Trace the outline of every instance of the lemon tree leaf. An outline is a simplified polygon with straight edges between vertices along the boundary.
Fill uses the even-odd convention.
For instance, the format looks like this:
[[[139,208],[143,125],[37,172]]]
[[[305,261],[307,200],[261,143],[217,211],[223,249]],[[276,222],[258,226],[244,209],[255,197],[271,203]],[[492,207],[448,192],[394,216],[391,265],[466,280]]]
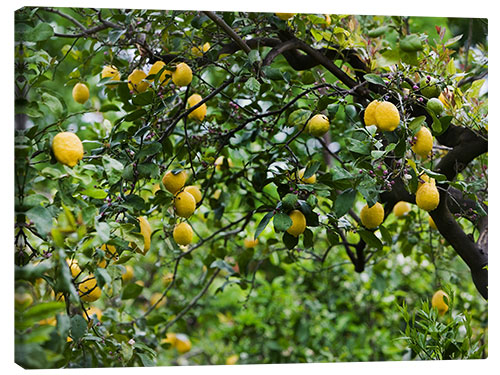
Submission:
[[[375,236],[373,232],[365,230],[361,230],[357,232],[359,233],[359,234],[362,239],[368,246],[377,248],[378,250],[382,250],[383,245],[379,238]]]
[[[121,179],[124,168],[123,164],[119,161],[110,157],[107,155],[103,155],[102,162],[105,171],[108,178],[109,183],[112,185],[119,181]]]
[[[402,50],[406,52],[412,52],[421,51],[423,48],[422,40],[415,34],[410,34],[404,38],[400,41],[399,45],[401,49]]]
[[[256,230],[254,234],[254,239],[255,239],[260,235],[267,225],[273,216],[274,216],[274,212],[270,211],[272,212],[268,212],[261,220],[258,225]]]
[[[26,212],[27,217],[34,223],[36,228],[41,235],[44,236],[50,232],[52,227],[53,216],[51,211],[45,207],[41,206],[35,206]]]
[[[80,315],[73,315],[70,320],[71,324],[70,335],[73,339],[73,340],[77,341],[83,337],[87,331],[87,321]]]
[[[340,217],[346,214],[353,206],[356,195],[356,190],[349,188],[341,193],[335,200],[334,210],[337,217]]]
[[[283,213],[279,213],[274,216],[273,221],[275,230],[279,232],[282,231],[286,231],[293,223],[292,219],[287,215]]]
[[[143,287],[141,285],[134,283],[130,283],[126,284],[122,291],[121,298],[124,300],[130,299],[134,299],[139,296],[142,291]]]
[[[367,81],[374,84],[384,86],[386,85],[385,81],[378,75],[374,74],[366,74],[363,76],[366,81]]]
[[[289,232],[284,232],[282,239],[284,244],[285,244],[286,248],[290,250],[294,248],[298,243],[298,237],[296,237],[288,233]]]

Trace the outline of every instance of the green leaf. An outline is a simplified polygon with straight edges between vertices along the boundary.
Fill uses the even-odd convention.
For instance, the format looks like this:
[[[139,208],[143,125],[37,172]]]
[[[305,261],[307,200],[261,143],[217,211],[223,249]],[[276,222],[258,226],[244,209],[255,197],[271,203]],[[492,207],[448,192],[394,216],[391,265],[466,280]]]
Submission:
[[[135,105],[140,106],[144,106],[153,103],[155,97],[155,93],[153,91],[149,90],[142,93],[137,94],[132,97],[132,103]]]
[[[368,246],[377,248],[379,250],[383,249],[383,245],[379,238],[375,236],[373,232],[365,230],[361,230],[357,232],[359,233],[359,234],[362,239]]]
[[[340,217],[346,214],[353,206],[356,195],[356,190],[349,188],[341,193],[335,200],[334,210],[337,217]]]
[[[286,248],[290,250],[294,248],[298,243],[298,237],[296,237],[292,235],[287,232],[284,232],[282,239],[284,244],[285,244]]]
[[[51,211],[46,208],[42,206],[37,206],[32,208],[26,212],[27,217],[34,223],[36,228],[41,235],[44,236],[48,234],[51,231],[53,218]]]
[[[415,52],[420,51],[423,49],[423,45],[421,39],[415,34],[410,34],[401,40],[399,43],[401,50],[402,50],[406,52]]]
[[[135,283],[130,283],[126,284],[122,291],[122,296],[120,297],[124,300],[130,299],[134,299],[139,296],[143,289],[144,288],[140,285]]]
[[[260,90],[261,85],[260,84],[254,77],[250,77],[246,82],[245,81],[244,88],[251,91],[255,94],[258,94]]]
[[[107,192],[101,189],[95,188],[89,188],[82,191],[81,192],[82,195],[85,195],[91,198],[99,199],[103,199],[107,196]]]
[[[37,42],[44,41],[50,38],[54,35],[54,31],[51,25],[47,23],[39,23],[36,27],[30,30],[29,32],[25,34],[25,39],[28,41]]]
[[[267,225],[273,216],[274,216],[274,212],[272,211],[270,212],[268,212],[261,220],[258,225],[254,235],[254,239],[255,239],[260,235]]]
[[[346,147],[347,147],[349,151],[363,155],[370,155],[370,143],[367,141],[362,141],[352,138],[347,138],[346,141]]]
[[[104,285],[109,284],[113,281],[107,270],[103,268],[98,267],[94,272],[98,286],[102,288]]]
[[[292,219],[286,214],[282,213],[279,213],[274,216],[273,220],[275,231],[279,232],[284,231],[286,231],[293,223]]]
[[[301,109],[297,109],[290,114],[288,118],[287,125],[291,127],[303,127],[306,123],[310,117],[312,113],[310,110]]]
[[[307,179],[314,175],[319,169],[321,165],[321,162],[317,161],[313,161],[309,162],[304,173],[303,178],[302,176],[303,179]]]
[[[70,335],[73,339],[73,340],[77,341],[83,337],[87,331],[87,321],[80,315],[75,315],[71,317],[71,330]]]
[[[62,114],[64,110],[63,106],[58,98],[46,92],[44,92],[41,96],[41,103],[47,106],[52,113],[56,116],[58,116]]]
[[[249,52],[248,57],[249,62],[252,64],[256,62],[261,60],[260,54],[258,49],[254,49]]]
[[[412,135],[414,135],[418,132],[422,125],[425,121],[426,120],[426,116],[420,116],[416,118],[415,118],[409,123],[408,127],[410,130]]]
[[[158,142],[152,142],[148,144],[145,144],[141,150],[138,154],[137,158],[139,159],[145,156],[148,156],[157,154],[161,152],[162,150],[162,144]]]
[[[314,242],[313,239],[313,232],[308,228],[307,227],[303,234],[303,244],[304,248],[309,248],[313,247]]]
[[[455,65],[454,58],[451,58],[447,65],[446,66],[446,72],[448,76],[452,76],[456,74],[456,69]]]
[[[109,241],[110,237],[110,225],[105,222],[99,222],[96,216],[94,224],[97,234],[103,243],[107,243]]]
[[[140,118],[145,116],[146,114],[147,116],[147,111],[141,108],[141,109],[134,111],[126,115],[124,118],[125,121],[133,121]]]
[[[373,29],[368,32],[368,36],[373,38],[378,37],[386,33],[389,29],[390,28],[386,25],[387,26],[381,26],[377,28]]]
[[[229,273],[230,274],[234,274],[235,272],[233,268],[228,263],[221,259],[216,259],[210,266],[210,268],[217,268],[221,270],[223,270]]]
[[[366,74],[363,76],[365,80],[376,85],[386,86],[385,85],[387,84],[385,82],[379,75],[375,74]]]
[[[377,66],[380,67],[388,67],[399,63],[400,61],[400,55],[398,50],[393,50],[389,49],[381,54],[381,55],[377,60]]]
[[[121,179],[124,167],[122,163],[118,160],[114,159],[107,155],[103,155],[102,159],[102,163],[105,171],[108,178],[109,184],[112,185],[119,181]]]
[[[33,320],[37,321],[51,317],[53,317],[58,313],[64,311],[66,305],[62,302],[58,302],[52,301],[53,302],[40,303],[33,306],[24,312],[23,319],[29,320]]]
[[[291,193],[287,193],[283,198],[281,202],[284,210],[289,210],[293,208],[296,204],[298,200],[298,199],[297,195]]]
[[[392,244],[392,237],[389,231],[382,225],[380,225],[379,228],[381,234],[384,241],[388,244]]]

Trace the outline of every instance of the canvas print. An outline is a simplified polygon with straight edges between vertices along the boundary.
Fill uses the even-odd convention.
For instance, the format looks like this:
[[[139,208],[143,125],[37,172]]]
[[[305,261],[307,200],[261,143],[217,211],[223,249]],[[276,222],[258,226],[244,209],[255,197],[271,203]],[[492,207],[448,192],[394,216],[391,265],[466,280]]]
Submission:
[[[466,359],[488,358],[488,19],[474,18],[418,17],[403,15],[328,14],[33,7],[25,7],[15,11],[15,266],[15,363],[25,369],[265,364]]]

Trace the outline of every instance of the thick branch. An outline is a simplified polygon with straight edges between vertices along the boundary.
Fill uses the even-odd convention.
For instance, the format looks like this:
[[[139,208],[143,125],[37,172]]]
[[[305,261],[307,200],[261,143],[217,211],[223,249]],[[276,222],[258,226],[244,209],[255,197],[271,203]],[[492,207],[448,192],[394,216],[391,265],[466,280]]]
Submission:
[[[248,54],[251,50],[247,44],[241,38],[224,20],[217,16],[214,12],[210,11],[204,11],[203,13],[206,15],[215,23],[226,32],[226,34],[230,36],[238,45],[244,52]]]

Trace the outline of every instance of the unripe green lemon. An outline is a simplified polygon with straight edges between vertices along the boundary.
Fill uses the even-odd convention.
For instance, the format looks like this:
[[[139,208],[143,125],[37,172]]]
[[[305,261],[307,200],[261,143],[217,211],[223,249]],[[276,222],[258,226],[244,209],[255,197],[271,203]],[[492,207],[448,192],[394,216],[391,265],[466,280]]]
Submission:
[[[416,195],[416,202],[418,207],[428,212],[434,210],[439,204],[440,199],[438,191],[434,183],[426,182],[421,185],[418,189]]]
[[[306,225],[306,219],[302,212],[298,210],[293,210],[289,215],[292,221],[292,224],[287,230],[288,233],[296,237],[297,237],[305,231]]]
[[[163,175],[162,181],[166,189],[173,194],[177,193],[184,185],[187,179],[187,173],[183,170],[176,174],[175,174],[171,171],[167,171],[164,176]]]
[[[308,121],[308,122],[306,126],[308,130],[309,133],[316,137],[320,137],[326,133],[329,129],[329,121],[328,117],[322,114],[318,114],[314,116]]]
[[[444,106],[440,99],[436,98],[433,98],[429,99],[426,105],[427,109],[430,111],[431,111],[438,116],[441,115],[444,110]]]
[[[175,85],[178,86],[186,86],[190,84],[192,80],[192,71],[190,67],[185,63],[180,63],[176,65],[176,69],[172,74],[172,79]]]
[[[427,157],[432,150],[433,144],[433,137],[431,131],[426,127],[422,126],[420,130],[415,135],[417,139],[415,144],[412,146],[412,150],[418,155],[423,158]]]
[[[368,106],[365,109],[364,118],[365,126],[376,125],[377,125],[375,114],[376,109],[380,101],[376,100],[370,102]]]
[[[183,222],[176,225],[173,231],[173,235],[174,241],[179,245],[183,245],[181,246],[187,245],[191,243],[193,239],[193,232],[192,227],[188,224],[189,223]]]
[[[420,83],[421,90],[420,91],[424,97],[429,98],[431,98],[438,97],[440,93],[440,90],[434,78],[433,78],[428,82],[424,79],[421,80]]]
[[[73,99],[77,102],[81,104],[84,104],[89,98],[89,90],[87,86],[85,84],[81,83],[77,83],[73,88],[72,93]]]
[[[394,206],[393,211],[394,215],[399,218],[405,216],[411,209],[411,207],[409,203],[404,201],[400,201]]]
[[[80,300],[87,302],[93,302],[100,298],[101,294],[101,289],[97,286],[97,282],[93,274],[90,274],[84,281],[79,284],[78,289],[80,296]]]
[[[197,204],[202,200],[202,194],[200,190],[197,186],[192,185],[185,187],[184,190],[189,193],[194,197]]]
[[[389,102],[384,101],[380,103],[376,106],[375,112],[375,116],[376,124],[379,129],[383,131],[394,131],[398,126],[400,122],[400,116],[396,106]]]
[[[144,71],[136,69],[129,75],[127,79],[128,81],[128,86],[130,90],[139,93],[143,92],[149,87],[149,83],[144,79],[148,76],[147,75]]]
[[[20,293],[15,293],[15,304],[16,308],[24,309],[31,305],[33,302],[33,298],[29,293],[25,293],[19,294]]]
[[[207,108],[206,103],[203,103],[203,104],[188,114],[188,118],[193,118],[199,121],[203,121],[205,117],[207,112]],[[190,108],[191,107],[192,107],[199,103],[202,99],[202,97],[198,94],[193,94],[188,98],[187,102]]]
[[[362,209],[360,215],[361,223],[368,229],[373,229],[379,226],[383,222],[384,218],[384,209],[382,205],[378,202],[371,207],[365,205]]]
[[[191,216],[194,212],[196,207],[196,202],[194,197],[188,192],[182,191],[175,196],[174,201],[174,205],[176,214],[181,217],[187,218]]]
[[[432,307],[434,307],[438,310],[438,314],[441,316],[443,315],[448,311],[448,307],[447,302],[449,298],[449,297],[445,291],[441,290],[437,290],[434,294],[431,301],[432,305]]]
[[[71,167],[75,166],[83,157],[84,152],[82,143],[77,135],[73,133],[69,132],[60,132],[53,138],[52,147],[53,152],[56,159],[61,163]]]
[[[171,72],[165,69],[162,72],[159,77],[157,76],[156,75],[167,65],[162,61],[156,61],[152,66],[149,71],[148,75],[155,75],[155,77],[150,81],[152,81],[157,80],[161,85],[165,86],[170,80],[170,78]]]

